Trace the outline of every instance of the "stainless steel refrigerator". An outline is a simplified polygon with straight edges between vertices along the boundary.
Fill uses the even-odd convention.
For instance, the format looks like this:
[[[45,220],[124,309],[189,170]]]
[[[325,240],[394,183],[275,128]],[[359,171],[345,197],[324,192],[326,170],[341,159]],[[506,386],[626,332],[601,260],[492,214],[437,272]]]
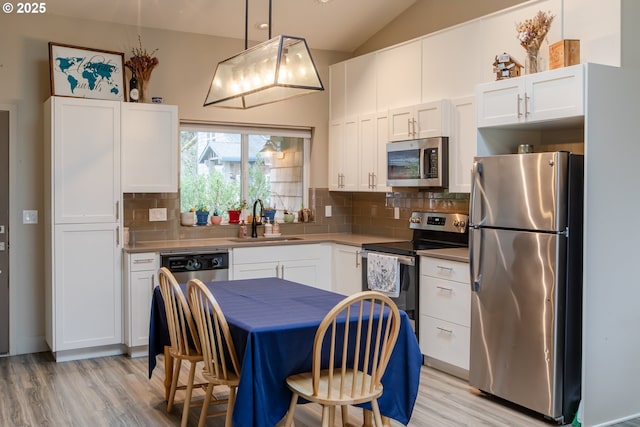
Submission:
[[[565,152],[550,152],[475,157],[470,200],[470,261],[472,296],[471,321],[470,384],[480,390],[534,411],[556,421],[571,421],[577,409],[580,397],[581,355],[583,157]]]

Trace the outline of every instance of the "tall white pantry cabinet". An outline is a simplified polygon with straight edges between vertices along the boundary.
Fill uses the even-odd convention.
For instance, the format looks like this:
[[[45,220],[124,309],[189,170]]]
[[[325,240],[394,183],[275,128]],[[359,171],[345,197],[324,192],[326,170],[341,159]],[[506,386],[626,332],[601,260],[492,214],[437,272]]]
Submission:
[[[45,145],[45,289],[46,340],[57,361],[82,357],[82,349],[101,355],[121,353],[122,328],[121,230],[120,145],[121,102],[115,101],[52,97],[44,103]]]

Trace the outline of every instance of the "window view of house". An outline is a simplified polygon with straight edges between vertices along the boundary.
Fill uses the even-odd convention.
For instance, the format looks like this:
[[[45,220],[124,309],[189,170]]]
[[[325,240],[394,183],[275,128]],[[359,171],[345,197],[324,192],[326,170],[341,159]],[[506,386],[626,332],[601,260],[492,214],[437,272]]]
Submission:
[[[261,200],[265,208],[276,208],[276,219],[282,220],[285,213],[299,209],[304,204],[308,186],[305,180],[305,156],[309,154],[305,147],[309,145],[310,132],[272,129],[255,129],[226,126],[194,125],[184,124],[181,128],[181,151],[180,204],[182,212],[194,208],[207,210],[228,218],[227,211],[245,207],[243,201],[247,202],[246,207],[251,208],[256,200]]]

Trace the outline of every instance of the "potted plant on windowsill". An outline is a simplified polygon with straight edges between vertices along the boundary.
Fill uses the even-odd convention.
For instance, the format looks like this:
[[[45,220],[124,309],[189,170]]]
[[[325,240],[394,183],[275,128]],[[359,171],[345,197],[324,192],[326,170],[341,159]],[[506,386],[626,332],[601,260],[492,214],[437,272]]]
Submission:
[[[222,221],[222,217],[220,212],[216,207],[216,210],[215,208],[211,217],[211,224],[215,225],[219,225]]]
[[[228,210],[229,218],[229,223],[232,224],[238,224],[240,221],[240,215],[243,209],[247,208],[247,201],[244,199],[234,205]]]
[[[197,207],[195,212],[196,216],[196,225],[207,225],[208,221],[209,212],[205,204],[199,204]]]

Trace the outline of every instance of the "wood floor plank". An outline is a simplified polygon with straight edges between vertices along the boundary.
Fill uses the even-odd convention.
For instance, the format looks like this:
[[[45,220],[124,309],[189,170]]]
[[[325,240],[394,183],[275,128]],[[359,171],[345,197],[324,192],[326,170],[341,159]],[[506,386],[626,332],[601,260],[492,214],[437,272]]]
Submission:
[[[172,413],[167,413],[164,397],[164,369],[162,357],[158,358],[159,364],[150,380],[147,374],[148,358],[132,358],[121,356],[57,363],[49,353],[33,354],[0,358],[0,426],[14,427],[69,426],[141,427],[152,426],[167,427],[180,425],[183,395],[179,392],[176,398],[176,406]],[[469,386],[467,382],[423,366],[418,397],[409,427],[479,427],[549,427],[554,425],[546,420],[482,394]],[[314,427],[320,425],[321,411],[319,406],[311,404],[296,407],[295,427]],[[200,408],[192,408],[189,417],[189,426],[197,426]],[[224,417],[208,418],[207,427],[224,427]],[[350,407],[350,422],[361,421],[361,411]],[[640,420],[629,420],[616,427],[640,427]],[[200,401],[204,398],[202,390],[194,390],[194,401]],[[187,370],[185,366],[180,373],[186,380]],[[401,427],[400,423],[392,421],[392,427]]]

